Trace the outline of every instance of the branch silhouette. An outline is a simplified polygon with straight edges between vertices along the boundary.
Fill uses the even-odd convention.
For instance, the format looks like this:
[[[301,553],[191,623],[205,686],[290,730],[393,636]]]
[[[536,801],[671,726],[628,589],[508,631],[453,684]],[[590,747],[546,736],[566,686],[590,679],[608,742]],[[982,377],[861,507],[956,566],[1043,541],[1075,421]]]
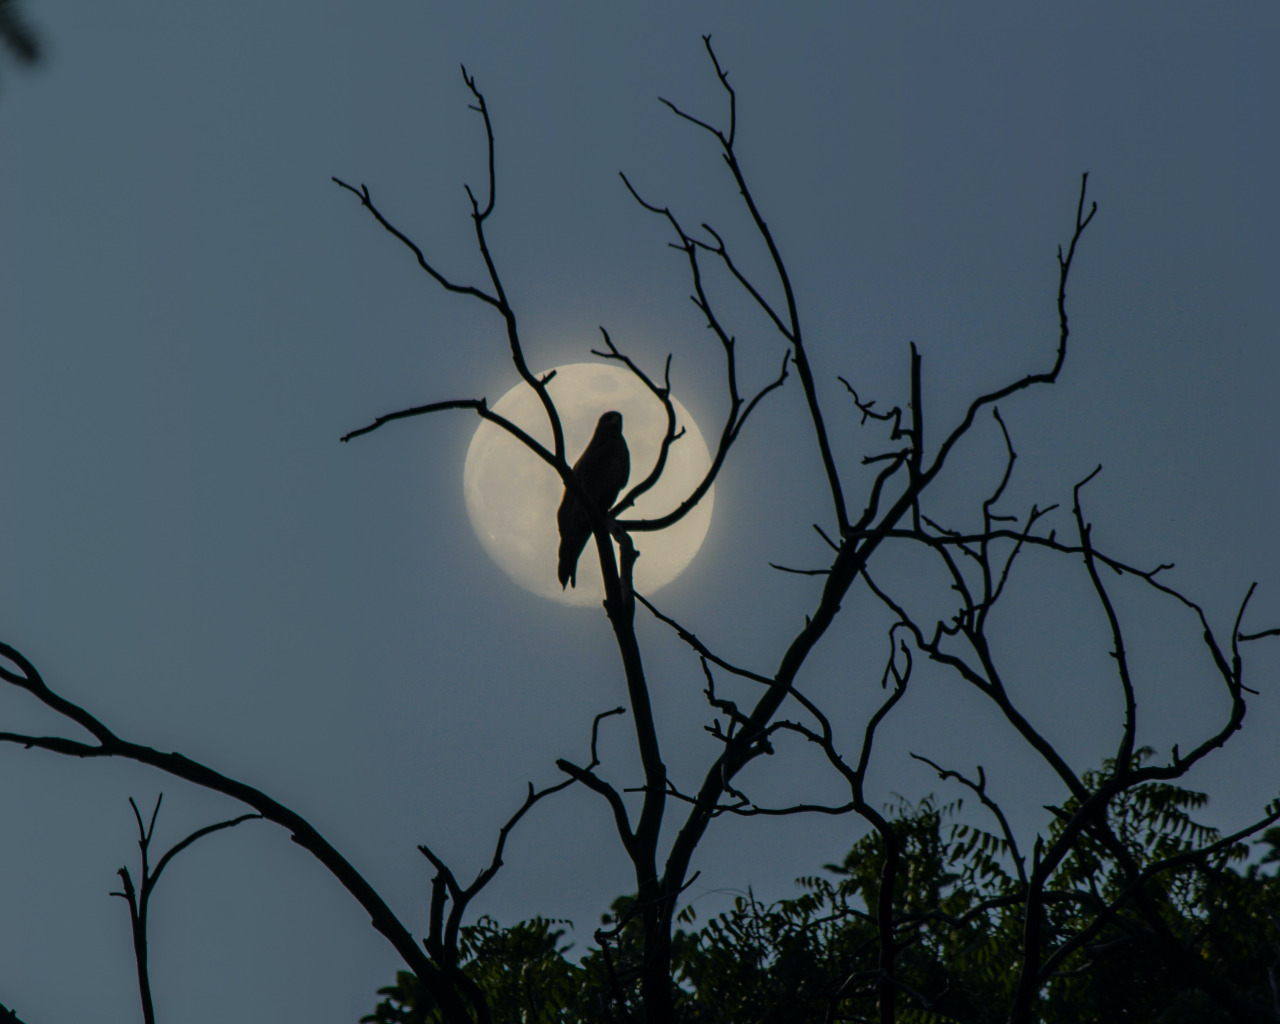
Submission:
[[[1082,173],[1066,241],[1057,246],[1056,327],[1047,331],[1030,372],[1010,369],[991,390],[953,395],[945,417],[926,403],[926,360],[914,340],[904,344],[901,392],[879,406],[853,374],[835,375],[816,365],[797,288],[740,150],[738,95],[708,36],[702,37],[722,114],[704,118],[665,98],[661,102],[720,156],[746,238],[647,197],[625,172],[620,178],[641,219],[659,218],[688,277],[689,297],[722,370],[723,403],[710,468],[669,506],[640,519],[635,504],[664,478],[672,449],[686,435],[671,394],[675,351],[648,360],[603,326],[595,358],[622,365],[663,407],[666,419],[653,463],[598,499],[576,474],[550,384],[556,371],[534,374],[489,228],[499,209],[496,122],[475,76],[461,68],[469,105],[483,124],[487,175],[483,187],[462,186],[484,274],[464,282],[375,199],[369,186],[332,178],[440,289],[496,312],[517,386],[532,389],[546,418],[551,441],[491,410],[486,397],[439,398],[375,416],[341,437],[347,443],[405,419],[467,411],[499,428],[556,473],[587,519],[605,587],[603,608],[626,689],[626,705],[594,714],[586,762],[558,758],[558,780],[539,789],[530,781],[469,882],[426,842],[417,847],[432,873],[424,938],[415,937],[362,874],[301,815],[252,786],[178,753],[168,753],[121,737],[94,713],[56,693],[19,649],[0,641],[0,679],[54,711],[74,736],[0,732],[0,742],[82,758],[124,758],[234,798],[253,811],[194,831],[150,865],[159,800],[147,821],[131,797],[141,857],[140,875],[121,867],[119,895],[129,906],[144,1022],[154,1022],[147,963],[147,908],[160,875],[178,853],[210,834],[258,817],[280,825],[352,895],[416,977],[426,1011],[448,1024],[483,1024],[512,1017],[494,994],[512,971],[483,975],[467,917],[503,867],[512,832],[543,800],[580,783],[628,859],[632,889],[594,936],[602,967],[595,1009],[613,1019],[675,1024],[695,982],[681,958],[692,947],[675,933],[677,905],[699,874],[693,868],[713,821],[728,817],[851,816],[870,829],[861,849],[860,910],[844,904],[819,921],[852,920],[862,930],[821,992],[826,1019],[894,1022],[913,1013],[947,1017],[947,988],[921,982],[913,964],[940,929],[963,930],[996,920],[1016,940],[1001,965],[1010,1024],[1033,1024],[1049,985],[1086,974],[1114,943],[1140,943],[1234,1020],[1275,1019],[1208,966],[1194,938],[1179,934],[1170,892],[1179,879],[1212,879],[1245,840],[1280,822],[1280,802],[1226,836],[1200,824],[1185,809],[1197,795],[1174,786],[1242,730],[1248,707],[1242,644],[1280,636],[1280,629],[1244,623],[1257,584],[1242,597],[1227,637],[1199,603],[1169,582],[1170,562],[1143,569],[1107,551],[1112,542],[1085,515],[1084,495],[1101,466],[1071,487],[1071,501],[1009,509],[1018,454],[1003,413],[1059,379],[1071,350],[1067,286],[1098,208]],[[778,616],[776,644],[764,658],[731,651],[721,626],[696,621],[706,607],[665,611],[634,586],[635,535],[667,530],[707,499],[760,405],[794,373],[804,401],[798,434],[779,433],[782,459],[813,467],[824,522],[795,524],[819,553],[771,562],[781,592],[803,594],[792,621]],[[915,893],[912,820],[878,803],[873,785],[887,731],[907,718],[924,674],[977,697],[1054,780],[1053,820],[1044,834],[1020,835],[999,796],[1006,781],[980,765],[969,775],[919,752],[909,755],[978,801],[995,826],[957,825],[937,862],[968,886],[961,901],[943,898],[944,884]],[[1102,723],[1110,756],[1100,768],[1080,764],[1005,671],[1008,637],[996,609],[1018,603],[1010,580],[1042,564],[1066,565],[1084,577],[1110,649],[1118,721]],[[1199,677],[1223,702],[1220,716],[1200,724],[1191,747],[1159,756],[1145,744],[1141,662],[1122,592],[1132,589],[1201,638]],[[655,632],[688,648],[705,683],[697,713],[710,752],[673,760],[690,776],[673,779],[666,762],[670,739],[641,641]],[[840,623],[862,626],[881,621],[887,649],[871,668],[826,669],[825,686],[810,684],[819,649]],[[969,508],[937,507],[941,481],[960,475],[958,450],[989,432],[997,469]],[[769,798],[753,773],[769,766],[782,778],[796,749],[807,751],[837,795],[801,787]],[[599,747],[601,724],[628,711],[639,769],[606,764]],[[917,554],[940,581],[934,590],[903,576],[889,552]],[[1162,801],[1161,842],[1135,835],[1134,811]],[[826,387],[837,389],[852,438],[838,431],[823,406]],[[545,1019],[567,1008],[536,1000],[530,986],[519,1017]],[[835,688],[869,696],[857,714],[825,702]],[[751,893],[738,909],[763,930],[764,910]],[[636,628],[637,603],[658,623]],[[0,0],[0,38],[6,36],[7,3]]]
[[[262,814],[246,814],[195,830],[163,854],[152,870],[149,861],[150,846],[163,794],[159,794],[148,824],[144,824],[142,816],[134,799],[130,796],[129,801],[137,826],[140,855],[140,884],[136,886],[127,867],[120,867],[117,872],[121,879],[123,890],[110,893],[125,900],[128,905],[141,1006],[145,1024],[156,1024],[149,974],[147,938],[147,918],[150,900],[160,876],[164,869],[176,855],[207,835],[236,826],[246,821],[262,818]]]

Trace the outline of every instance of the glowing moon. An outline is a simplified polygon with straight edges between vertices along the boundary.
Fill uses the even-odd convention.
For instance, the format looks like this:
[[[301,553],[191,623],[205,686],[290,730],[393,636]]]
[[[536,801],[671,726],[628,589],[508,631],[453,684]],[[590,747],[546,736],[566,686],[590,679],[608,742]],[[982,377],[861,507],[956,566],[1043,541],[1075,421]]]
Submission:
[[[573,605],[599,605],[604,596],[595,543],[590,541],[579,562],[576,586],[562,590],[557,579],[558,533],[555,516],[565,488],[557,473],[503,429],[483,420],[470,443],[464,467],[464,494],[469,517],[480,542],[490,556],[516,583],[542,596]],[[560,366],[547,388],[561,416],[568,462],[574,463],[590,440],[600,414],[613,409],[623,413],[623,434],[630,449],[631,475],[626,489],[645,478],[654,465],[667,422],[663,404],[627,369],[608,364],[580,363]],[[681,521],[666,530],[631,534],[639,554],[635,569],[635,586],[640,593],[650,594],[677,577],[694,558],[710,526],[714,488]],[[692,492],[711,464],[706,442],[684,406],[672,397],[678,425],[686,433],[671,445],[662,478],[622,518],[651,518],[668,513]],[[551,449],[553,442],[545,411],[534,390],[522,382],[490,407]]]

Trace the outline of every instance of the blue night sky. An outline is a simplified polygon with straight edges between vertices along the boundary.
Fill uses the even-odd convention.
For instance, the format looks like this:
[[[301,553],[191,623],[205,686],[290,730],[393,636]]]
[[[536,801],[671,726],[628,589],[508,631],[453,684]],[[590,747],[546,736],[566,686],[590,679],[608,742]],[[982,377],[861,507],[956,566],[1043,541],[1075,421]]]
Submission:
[[[1069,239],[1082,171],[1099,206],[1071,278],[1072,347],[1060,383],[1001,404],[1019,457],[1005,509],[1070,502],[1071,485],[1102,464],[1084,499],[1097,546],[1135,565],[1177,562],[1167,580],[1201,603],[1224,634],[1250,582],[1260,581],[1245,628],[1280,626],[1279,340],[1274,315],[1280,229],[1280,14],[1271,6],[973,3],[450,4],[435,2],[218,4],[29,2],[49,57],[34,71],[0,63],[0,446],[4,469],[0,637],[33,660],[53,687],[133,741],[183,753],[264,790],[309,818],[378,888],[417,935],[425,931],[430,871],[414,847],[427,842],[466,877],[479,869],[528,782],[557,782],[556,757],[585,761],[592,715],[626,701],[622,675],[603,612],[551,603],[519,589],[487,558],[468,523],[461,490],[463,456],[478,420],[463,412],[405,421],[343,446],[337,438],[382,413],[443,398],[497,398],[515,383],[500,319],[479,303],[443,292],[330,176],[368,184],[381,209],[457,281],[483,281],[463,184],[484,188],[484,135],[457,67],[464,62],[487,97],[497,138],[498,204],[487,234],[536,369],[588,358],[603,323],[619,345],[655,372],[670,351],[674,391],[710,436],[725,410],[721,367],[664,224],[630,199],[616,172],[693,225],[712,223],[762,282],[768,266],[712,140],[656,102],[659,94],[720,123],[727,109],[699,37],[709,31],[739,96],[739,156],[789,267],[851,502],[858,506],[885,433],[860,425],[837,374],[885,407],[906,402],[908,341],[923,352],[927,412],[939,435],[977,393],[1050,364],[1057,339],[1055,246]],[[161,791],[160,848],[243,808],[135,764],[82,762],[4,745],[0,761],[0,999],[31,1023],[138,1019],[126,908],[108,895],[137,854],[128,796],[148,809]],[[152,979],[161,1020],[347,1023],[370,1011],[398,960],[348,894],[276,826],[255,821],[203,840],[168,867],[151,909]],[[820,565],[830,503],[795,377],[752,418],[718,482],[711,533],[695,562],[654,600],[730,660],[771,673],[822,585],[767,564]],[[1078,563],[1027,556],[997,633],[1020,704],[1081,771],[1114,749],[1120,708],[1104,621]],[[957,797],[907,752],[971,772],[980,762],[1025,837],[1042,828],[1061,792],[975,694],[924,666],[877,741],[874,798]],[[535,914],[572,918],[578,947],[631,877],[602,800],[574,788],[539,806],[512,836],[503,872],[475,908],[509,922]],[[1227,713],[1191,617],[1135,587],[1116,587],[1139,673],[1140,742],[1185,748]],[[705,917],[749,885],[767,899],[794,893],[792,880],[840,857],[863,830],[853,818],[718,820],[694,866],[703,872],[686,895]],[[1280,790],[1280,643],[1247,647],[1254,696],[1243,733],[1188,782],[1212,793],[1211,822],[1242,825]],[[858,587],[800,680],[852,739],[880,695],[885,616]],[[637,613],[668,770],[687,789],[715,755],[697,660],[667,630]],[[937,516],[969,528],[1001,471],[999,431],[986,417],[931,500]],[[760,803],[844,798],[812,750],[785,744],[741,779]],[[719,277],[713,280],[750,389],[776,374],[784,343]],[[937,616],[948,598],[934,567],[886,549],[883,572]],[[602,771],[622,786],[640,781],[629,719],[613,718],[601,728]],[[0,731],[76,734],[17,691],[0,693]]]

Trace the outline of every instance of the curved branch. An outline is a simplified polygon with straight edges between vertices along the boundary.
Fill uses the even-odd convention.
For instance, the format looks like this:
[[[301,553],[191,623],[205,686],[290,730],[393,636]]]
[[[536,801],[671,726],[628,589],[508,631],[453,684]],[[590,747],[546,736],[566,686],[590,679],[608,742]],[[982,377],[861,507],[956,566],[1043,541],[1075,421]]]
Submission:
[[[519,336],[516,317],[508,301],[484,232],[484,223],[493,211],[496,200],[495,146],[493,129],[485,98],[463,65],[462,72],[464,83],[477,101],[472,108],[481,114],[484,122],[487,144],[488,196],[485,208],[481,208],[469,186],[464,186],[470,202],[478,246],[494,289],[492,296],[477,287],[458,285],[449,280],[430,263],[416,244],[386,219],[372,202],[368,188],[362,184],[359,189],[335,177],[331,180],[356,195],[381,225],[414,253],[420,266],[446,290],[479,299],[494,308],[502,315],[506,328],[511,359],[520,377],[535,391],[546,413],[551,427],[556,458],[562,462],[565,456],[563,430],[557,411],[546,388],[546,380],[541,380],[528,368]]]
[[[397,239],[414,254],[420,267],[440,285],[448,291],[459,294],[466,294],[497,308],[501,307],[500,300],[473,286],[458,284],[449,280],[428,261],[420,247],[410,238],[387,219],[373,201],[368,186],[362,182],[358,188],[335,176],[331,176],[331,180],[340,187],[356,195],[364,206],[384,229]]]
[[[1074,231],[1065,258],[1060,245],[1058,250],[1059,280],[1057,307],[1059,318],[1059,343],[1054,363],[1048,371],[1027,375],[1016,381],[977,398],[969,406],[964,417],[942,443],[930,467],[921,474],[926,482],[934,477],[941,469],[952,448],[970,429],[978,412],[984,407],[995,403],[1008,396],[1037,384],[1055,382],[1065,361],[1069,331],[1066,303],[1066,287],[1078,242],[1097,211],[1097,202],[1091,203],[1087,217],[1083,212],[1087,189],[1088,172],[1082,176]]]
[[[956,771],[943,768],[928,758],[909,751],[909,756],[928,765],[937,772],[940,780],[955,779],[976,794],[983,805],[996,817],[1005,840],[1008,844],[1021,883],[1025,887],[1027,883],[1025,868],[1025,858],[1021,853],[1009,822],[1000,806],[987,794],[985,772],[981,765],[977,766],[978,778],[976,782]]]
[[[685,434],[684,428],[676,431],[676,415],[670,395],[670,369],[672,356],[668,353],[664,371],[664,384],[660,387],[634,363],[632,359],[619,351],[605,328],[601,325],[600,330],[604,338],[608,352],[592,350],[592,354],[608,359],[622,362],[664,406],[667,424],[654,466],[646,477],[627,492],[609,511],[615,517],[634,505],[635,501],[654,486],[664,470],[671,444]]]
[[[685,232],[679,221],[668,207],[659,207],[643,199],[624,173],[619,174],[628,191],[642,208],[666,219],[680,240],[671,246],[684,253],[688,259],[694,291],[691,299],[706,319],[707,325],[717,337],[725,354],[726,385],[729,397],[729,406],[711,466],[691,495],[674,510],[664,516],[648,520],[619,520],[619,526],[631,531],[651,531],[663,529],[679,520],[701,501],[713,483],[733,443],[758,403],[769,393],[782,385],[788,374],[787,365],[792,359],[790,351],[784,356],[779,377],[765,386],[748,402],[739,394],[736,364],[736,341],[727,331],[719,319],[704,288],[698,254],[701,245]]]
[[[1112,656],[1115,660],[1123,694],[1125,714],[1122,736],[1116,756],[1117,772],[1127,772],[1132,764],[1137,725],[1136,714],[1136,698],[1118,616],[1098,573],[1092,550],[1090,525],[1085,522],[1079,499],[1080,491],[1102,470],[1100,465],[1073,489],[1073,510],[1085,564],[1090,580],[1106,615],[1113,641]]]
[[[797,304],[788,271],[770,231],[752,195],[734,150],[736,130],[736,94],[728,82],[728,75],[721,67],[711,44],[711,37],[707,35],[702,38],[719,80],[730,98],[730,126],[728,134],[686,113],[670,101],[662,100],[674,113],[709,132],[720,142],[723,160],[729,168],[758,233],[765,244],[784,295],[787,308],[786,328],[753,286],[746,289],[773,319],[791,345],[791,355],[801,381],[833,501],[836,520],[841,533],[849,528],[842,486],[832,453],[801,331]],[[735,277],[742,280],[721,244],[718,249],[708,246],[703,247],[721,256]]]
[[[471,884],[465,888],[460,887],[452,874],[439,859],[424,846],[419,846],[420,850],[442,874],[453,902],[442,936],[442,948],[451,961],[456,957],[457,941],[463,915],[471,902],[492,880],[504,865],[503,856],[509,835],[524,816],[540,801],[565,789],[579,781],[579,777],[571,777],[538,791],[528,782],[526,798],[513,815],[501,826],[490,862],[478,872]],[[589,772],[599,765],[597,750],[599,724],[604,718],[626,713],[624,708],[617,707],[595,715],[592,723],[590,744],[591,760],[584,771]],[[437,912],[433,902],[433,915]]]
[[[137,890],[127,867],[118,869],[123,891],[109,894],[122,898],[128,903],[136,970],[144,1024],[156,1024],[149,974],[147,935],[147,918],[150,898],[164,869],[175,856],[201,838],[215,832],[236,826],[245,821],[262,818],[261,814],[247,814],[196,830],[168,850],[161,858],[153,871],[149,866],[150,845],[163,794],[159,794],[149,824],[145,826],[135,800],[130,796],[129,801],[138,829],[141,866],[141,885]]]
[[[294,842],[312,854],[365,909],[375,930],[385,936],[435,999],[439,1000],[448,1018],[463,1021],[468,1013],[453,986],[446,981],[439,967],[423,953],[416,940],[366,879],[304,817],[259,790],[178,753],[166,753],[119,738],[89,712],[51,691],[31,662],[9,644],[0,642],[0,654],[23,670],[21,676],[0,665],[0,678],[33,694],[44,705],[85,728],[99,742],[95,745],[57,737],[47,737],[1,732],[0,741],[84,758],[117,757],[148,765],[206,789],[230,796],[253,808],[258,814],[288,830]]]

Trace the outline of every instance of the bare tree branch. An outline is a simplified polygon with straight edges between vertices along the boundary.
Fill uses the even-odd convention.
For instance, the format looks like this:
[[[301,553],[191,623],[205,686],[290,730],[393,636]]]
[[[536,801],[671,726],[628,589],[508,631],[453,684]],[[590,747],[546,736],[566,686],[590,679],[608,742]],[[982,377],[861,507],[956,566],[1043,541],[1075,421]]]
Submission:
[[[117,873],[121,877],[123,891],[110,893],[123,899],[128,903],[138,985],[143,1015],[145,1024],[155,1024],[155,1015],[149,975],[147,938],[147,917],[150,899],[164,869],[174,857],[200,839],[215,832],[234,827],[246,821],[263,818],[261,814],[247,814],[198,829],[164,853],[152,871],[149,865],[150,846],[163,794],[159,794],[148,825],[144,824],[135,800],[130,796],[129,801],[138,829],[141,868],[140,887],[136,888],[127,867],[121,867]]]
[[[1004,812],[986,791],[986,782],[985,771],[981,765],[977,766],[978,778],[976,782],[953,770],[943,768],[928,758],[911,752],[910,757],[927,764],[937,772],[940,780],[955,779],[975,793],[981,802],[996,818],[1008,847],[1020,881],[1024,887],[1027,883],[1025,868],[1025,858],[1021,853],[1015,836]]]
[[[15,1011],[6,1006],[0,1002],[0,1020],[5,1024],[26,1024]]]
[[[453,987],[446,983],[439,968],[423,953],[416,941],[370,884],[305,818],[255,788],[221,774],[178,753],[165,753],[120,738],[89,712],[51,691],[32,663],[8,643],[0,642],[0,655],[18,667],[18,673],[0,664],[0,678],[32,694],[45,706],[85,729],[98,742],[94,744],[62,738],[0,732],[0,742],[85,758],[118,757],[148,765],[204,788],[228,795],[253,808],[262,817],[286,828],[294,841],[323,864],[369,914],[373,927],[384,935],[450,1017],[462,1022],[468,1012]]]
[[[615,517],[632,506],[639,497],[650,490],[660,478],[665,466],[671,444],[685,434],[685,427],[676,430],[676,415],[670,396],[670,378],[671,354],[667,358],[664,371],[664,383],[660,388],[627,356],[617,349],[606,329],[600,326],[608,352],[593,350],[593,354],[604,358],[623,362],[627,367],[663,405],[666,413],[667,423],[654,466],[646,477],[633,487],[618,501],[610,512]]]
[[[711,36],[705,35],[704,44],[719,79],[730,99],[730,126],[727,134],[707,123],[691,116],[669,101],[662,100],[673,112],[710,133],[720,142],[723,159],[730,170],[759,235],[767,248],[787,305],[786,327],[753,286],[747,289],[772,318],[791,345],[791,355],[801,381],[832,496],[837,524],[842,534],[849,526],[841,481],[831,451],[811,369],[803,341],[796,299],[783,259],[748,186],[734,150],[736,130],[736,95],[711,45]],[[717,248],[706,247],[721,257],[737,279],[745,283],[721,243]],[[712,232],[718,243],[720,238]]]
[[[1080,491],[1102,470],[1099,465],[1092,473],[1076,485],[1073,491],[1074,504],[1073,509],[1085,563],[1091,582],[1107,617],[1113,641],[1112,656],[1115,660],[1124,699],[1125,715],[1122,737],[1116,756],[1116,764],[1126,770],[1133,760],[1137,724],[1136,711],[1136,698],[1130,672],[1119,619],[1108,594],[1098,574],[1091,546],[1091,526],[1084,521],[1079,498]]]

